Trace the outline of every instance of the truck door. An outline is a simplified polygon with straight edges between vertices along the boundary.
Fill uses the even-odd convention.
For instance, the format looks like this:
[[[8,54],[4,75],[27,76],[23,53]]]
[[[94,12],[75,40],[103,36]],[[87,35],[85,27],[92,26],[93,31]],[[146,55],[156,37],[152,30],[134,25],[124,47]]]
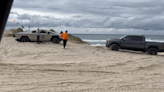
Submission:
[[[37,39],[36,30],[32,31],[32,39],[29,40],[33,41],[37,41]]]
[[[145,40],[143,36],[135,36],[131,37],[132,42],[131,40],[131,48],[134,50],[143,50],[145,45]]]
[[[131,44],[130,36],[127,36],[125,37],[121,40],[121,44],[120,47],[124,49],[131,49],[130,43]]]
[[[40,32],[40,41],[50,41],[51,35],[48,34],[47,31],[43,30]]]
[[[47,32],[43,30],[41,30],[39,35],[40,37],[40,41],[46,41],[46,38]]]

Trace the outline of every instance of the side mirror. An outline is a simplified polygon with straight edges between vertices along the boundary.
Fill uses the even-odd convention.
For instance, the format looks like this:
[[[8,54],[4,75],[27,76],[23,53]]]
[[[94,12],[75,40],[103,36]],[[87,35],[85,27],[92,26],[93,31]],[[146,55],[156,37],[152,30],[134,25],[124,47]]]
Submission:
[[[47,33],[50,34],[50,32]]]
[[[121,39],[124,41],[127,39],[125,38]]]

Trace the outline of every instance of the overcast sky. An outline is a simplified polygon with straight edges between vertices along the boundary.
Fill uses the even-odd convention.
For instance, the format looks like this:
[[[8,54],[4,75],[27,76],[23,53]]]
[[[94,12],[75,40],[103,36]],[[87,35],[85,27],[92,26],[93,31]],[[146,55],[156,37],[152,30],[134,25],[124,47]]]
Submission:
[[[160,34],[164,33],[164,1],[162,0],[14,0],[14,1],[10,14],[7,24],[6,29],[9,29],[17,27],[17,26],[16,22],[19,22],[20,25],[24,25],[26,27],[30,26],[35,29],[36,28],[41,28],[50,29],[52,28],[58,31],[63,30],[67,30],[72,33],[139,33]],[[17,20],[16,21],[14,24],[13,20]]]

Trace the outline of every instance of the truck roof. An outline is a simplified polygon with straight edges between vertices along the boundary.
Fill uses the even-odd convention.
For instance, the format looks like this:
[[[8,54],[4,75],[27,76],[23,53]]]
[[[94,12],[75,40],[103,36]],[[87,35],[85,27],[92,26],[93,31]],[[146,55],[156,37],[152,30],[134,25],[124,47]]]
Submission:
[[[144,35],[124,35],[127,36],[139,36],[146,37]]]

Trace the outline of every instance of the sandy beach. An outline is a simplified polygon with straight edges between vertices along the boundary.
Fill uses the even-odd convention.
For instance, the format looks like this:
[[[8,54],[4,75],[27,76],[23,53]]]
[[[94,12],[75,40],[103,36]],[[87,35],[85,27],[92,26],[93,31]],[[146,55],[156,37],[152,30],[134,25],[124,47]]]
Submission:
[[[0,46],[0,92],[164,92],[164,53],[158,53],[158,55],[154,56],[141,52],[121,50],[117,52],[118,51],[112,51],[105,47],[97,47],[91,46],[87,44],[78,44],[70,41],[69,40],[67,44],[66,49],[63,49],[62,42],[59,44],[52,44],[51,42],[47,42],[42,44],[37,44],[34,42],[22,43],[15,41],[15,38],[11,37],[3,37]]]

